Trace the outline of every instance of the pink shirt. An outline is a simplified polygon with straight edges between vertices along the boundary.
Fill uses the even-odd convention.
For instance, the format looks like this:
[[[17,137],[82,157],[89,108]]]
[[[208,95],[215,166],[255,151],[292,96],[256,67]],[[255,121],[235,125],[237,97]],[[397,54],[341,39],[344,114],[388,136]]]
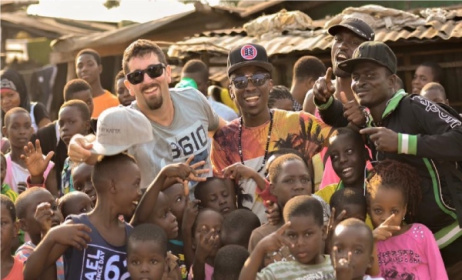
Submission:
[[[448,278],[437,244],[431,231],[425,226],[421,224],[415,223],[404,233],[390,238],[384,241],[377,242],[377,249],[378,261],[381,272],[381,276],[387,279],[398,279],[397,277],[401,277],[400,279],[406,279],[433,280],[431,279],[446,280]]]
[[[214,267],[206,263],[205,264],[205,279],[203,280],[212,280],[212,278],[214,271]],[[188,276],[188,280],[192,280],[194,279],[193,272],[193,267],[191,264],[190,270]]]
[[[4,183],[6,183],[16,192],[18,192],[18,184],[22,183],[26,184],[27,179],[30,174],[28,170],[20,165],[12,161],[10,152],[5,155],[7,168]],[[47,177],[49,173],[54,166],[54,162],[50,161],[43,175],[44,179],[44,184]]]

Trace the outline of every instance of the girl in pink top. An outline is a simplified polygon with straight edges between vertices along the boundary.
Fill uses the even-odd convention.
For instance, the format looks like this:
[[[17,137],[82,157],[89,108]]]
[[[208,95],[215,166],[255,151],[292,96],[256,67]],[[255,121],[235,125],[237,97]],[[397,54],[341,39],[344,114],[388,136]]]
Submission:
[[[386,279],[433,279],[444,280],[448,278],[437,244],[432,233],[425,225],[411,222],[421,198],[419,178],[413,167],[393,160],[386,160],[378,163],[371,178],[367,182],[367,194],[369,213],[375,228],[373,232],[376,243],[378,261],[382,276]]]

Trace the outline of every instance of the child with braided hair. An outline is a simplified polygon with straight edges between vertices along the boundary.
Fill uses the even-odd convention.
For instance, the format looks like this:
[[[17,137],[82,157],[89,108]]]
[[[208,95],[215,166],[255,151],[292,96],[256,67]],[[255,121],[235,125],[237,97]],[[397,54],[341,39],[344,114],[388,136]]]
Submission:
[[[375,228],[373,233],[377,248],[377,255],[382,277],[386,279],[394,279],[399,275],[407,279],[448,279],[438,247],[432,232],[424,224],[412,223],[418,204],[421,200],[420,185],[420,180],[414,168],[409,165],[392,160],[385,160],[378,163],[371,178],[366,182],[367,192],[368,210]]]

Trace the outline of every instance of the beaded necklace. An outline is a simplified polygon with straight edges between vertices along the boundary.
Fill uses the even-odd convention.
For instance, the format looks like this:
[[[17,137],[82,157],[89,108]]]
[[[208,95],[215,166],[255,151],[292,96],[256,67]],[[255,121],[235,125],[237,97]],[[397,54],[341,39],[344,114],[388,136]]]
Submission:
[[[261,172],[265,166],[268,154],[268,150],[270,142],[271,135],[273,123],[273,114],[270,110],[270,124],[268,133],[267,138],[266,146],[265,150],[264,157],[262,164],[257,173]],[[244,162],[243,156],[241,139],[242,133],[243,120],[241,116],[239,126],[238,147],[240,159],[242,164],[245,165]]]

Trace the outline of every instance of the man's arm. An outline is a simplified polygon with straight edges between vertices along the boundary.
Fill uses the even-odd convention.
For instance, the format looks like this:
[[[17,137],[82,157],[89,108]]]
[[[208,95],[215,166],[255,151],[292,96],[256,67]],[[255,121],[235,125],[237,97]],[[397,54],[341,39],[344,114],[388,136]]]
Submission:
[[[217,131],[227,125],[227,122],[223,119],[220,117],[218,117],[218,124],[217,128],[208,132],[210,138],[213,138],[214,135],[216,131]]]

